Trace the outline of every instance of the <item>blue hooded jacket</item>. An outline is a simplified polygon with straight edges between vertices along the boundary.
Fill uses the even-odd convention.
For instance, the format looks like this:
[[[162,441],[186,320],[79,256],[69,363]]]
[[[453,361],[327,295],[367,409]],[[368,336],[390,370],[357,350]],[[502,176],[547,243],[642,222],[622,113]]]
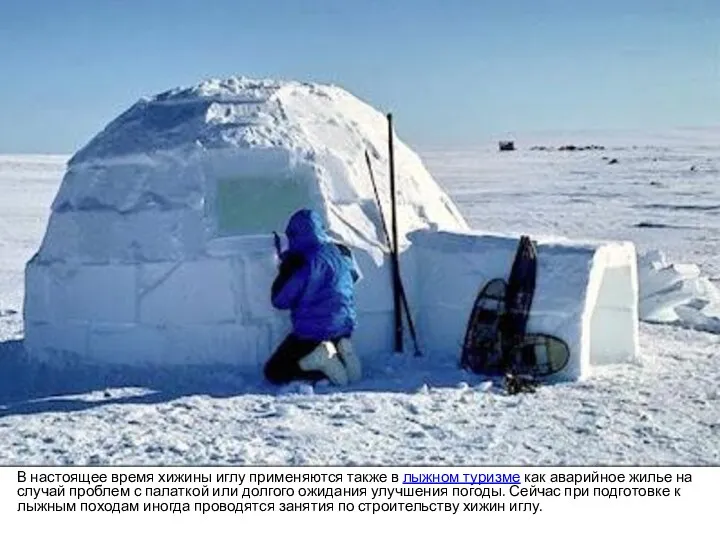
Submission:
[[[298,338],[321,341],[349,336],[355,328],[356,318],[354,295],[354,283],[360,278],[350,250],[345,246],[333,243],[326,233],[320,216],[312,210],[303,209],[296,212],[289,221],[286,230],[290,249],[281,254],[281,263],[279,273],[272,286],[271,300],[274,307],[280,309],[290,309],[294,333]]]

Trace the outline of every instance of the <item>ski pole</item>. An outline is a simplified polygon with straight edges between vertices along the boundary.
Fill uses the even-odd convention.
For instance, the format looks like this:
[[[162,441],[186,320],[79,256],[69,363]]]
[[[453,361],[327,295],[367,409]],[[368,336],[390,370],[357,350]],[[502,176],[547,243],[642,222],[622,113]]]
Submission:
[[[393,277],[394,285],[398,287],[403,307],[406,313],[409,328],[415,351],[415,356],[423,356],[419,347],[415,329],[404,288],[399,272],[396,272],[396,266],[393,269]],[[387,227],[381,202],[377,188],[376,182],[369,154],[366,149],[365,157],[374,193],[376,200],[387,245],[392,255],[393,253],[393,247]]]

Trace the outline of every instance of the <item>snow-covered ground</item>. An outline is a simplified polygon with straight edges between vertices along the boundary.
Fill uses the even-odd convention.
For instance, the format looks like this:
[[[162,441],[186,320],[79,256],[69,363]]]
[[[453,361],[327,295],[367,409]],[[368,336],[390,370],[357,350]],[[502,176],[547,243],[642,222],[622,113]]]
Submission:
[[[301,385],[280,391],[232,373],[182,372],[128,372],[38,369],[25,363],[22,351],[23,266],[41,241],[50,205],[62,177],[65,156],[0,156],[0,463],[212,464],[715,464],[720,462],[720,335],[671,325],[641,324],[642,367],[618,366],[598,369],[591,381],[542,387],[534,394],[506,396],[442,359],[373,358],[367,379],[344,390]],[[720,232],[720,148],[711,146],[720,131],[692,130],[655,135],[603,133],[517,139],[518,152],[498,153],[495,145],[420,151],[431,173],[448,190],[475,229],[633,240],[641,250],[662,249],[670,261],[696,263],[709,278],[720,279],[720,252],[717,239]],[[580,151],[530,150],[533,145],[557,147],[566,144],[604,144],[605,150]]]

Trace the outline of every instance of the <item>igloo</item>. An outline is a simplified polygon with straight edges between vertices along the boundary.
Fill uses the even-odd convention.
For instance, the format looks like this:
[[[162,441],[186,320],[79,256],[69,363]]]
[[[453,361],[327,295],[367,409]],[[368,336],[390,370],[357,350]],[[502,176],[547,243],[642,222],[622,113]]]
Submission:
[[[339,87],[240,78],[208,81],[195,87],[170,91],[138,102],[109,125],[70,159],[39,250],[26,267],[26,347],[33,358],[73,358],[106,363],[225,363],[253,367],[264,360],[287,330],[287,316],[270,307],[269,288],[277,269],[271,231],[282,231],[291,212],[305,206],[319,211],[335,237],[353,248],[366,277],[358,287],[358,302],[364,318],[356,340],[363,352],[382,350],[390,342],[392,297],[384,263],[383,234],[364,153],[370,152],[382,201],[389,205],[386,117]],[[450,198],[437,186],[416,155],[398,140],[395,149],[399,220],[407,230],[430,226],[463,230],[468,227]]]
[[[366,150],[371,157],[385,216],[389,216],[388,136],[385,116],[341,88],[327,85],[237,78],[207,81],[190,88],[172,90],[135,103],[72,157],[56,197],[42,244],[26,267],[25,344],[30,357],[42,361],[66,360],[115,365],[183,365],[226,364],[258,373],[261,365],[289,329],[288,315],[271,307],[268,293],[277,268],[272,231],[282,231],[291,212],[303,207],[315,209],[324,217],[332,236],[352,248],[364,277],[357,287],[358,328],[353,340],[361,356],[393,351],[393,298],[384,233],[364,155]],[[507,276],[516,238],[505,237],[502,250],[495,241],[471,231],[452,200],[431,177],[416,154],[395,137],[395,165],[402,272],[423,348],[433,354],[460,357],[459,342],[473,298],[484,278]],[[558,270],[553,280],[540,280],[538,295],[549,299],[539,303],[556,311],[555,315],[532,314],[535,329],[557,330],[558,320],[574,356],[563,377],[578,378],[587,375],[594,353],[601,362],[626,361],[637,354],[637,278],[632,244],[600,243],[540,250],[547,269],[570,264],[576,277],[561,301],[548,291],[563,284]],[[619,327],[625,337],[616,340]]]

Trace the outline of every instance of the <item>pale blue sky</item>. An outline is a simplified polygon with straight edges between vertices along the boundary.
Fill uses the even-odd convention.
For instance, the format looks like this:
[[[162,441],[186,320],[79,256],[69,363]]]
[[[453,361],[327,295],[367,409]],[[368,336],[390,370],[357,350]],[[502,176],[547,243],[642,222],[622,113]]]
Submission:
[[[373,0],[1,0],[0,5],[0,153],[73,152],[140,97],[207,78],[240,75],[287,78],[337,83],[380,109],[394,111],[398,133],[412,144],[456,144],[525,131],[571,129],[657,128],[720,125],[720,1],[714,0]]]

